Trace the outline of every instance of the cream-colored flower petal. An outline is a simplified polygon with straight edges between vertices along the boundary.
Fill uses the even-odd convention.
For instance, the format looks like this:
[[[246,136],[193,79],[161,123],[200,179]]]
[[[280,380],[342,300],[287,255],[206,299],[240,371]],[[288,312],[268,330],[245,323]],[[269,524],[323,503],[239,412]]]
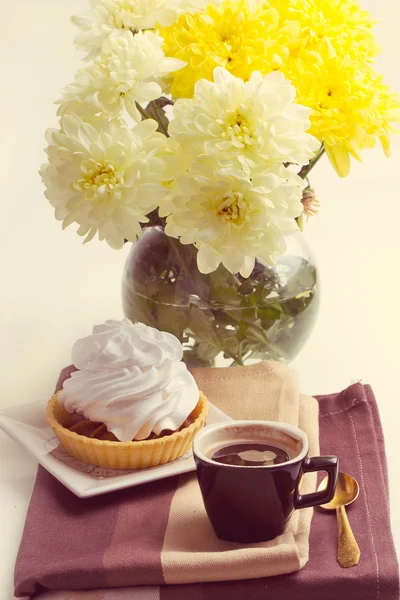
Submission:
[[[97,234],[113,248],[120,248],[126,239],[134,241],[141,230],[140,223],[146,222],[146,214],[156,207],[168,191],[162,184],[165,177],[165,164],[161,156],[163,151],[161,144],[162,136],[155,132],[156,123],[149,121],[130,129],[121,121],[91,117],[88,122],[76,115],[65,115],[61,120],[60,130],[53,131],[49,139],[50,144],[47,150],[48,162],[40,170],[46,189],[45,194],[54,208],[56,219],[63,221],[63,228],[77,222],[79,235],[86,236],[86,243]]]
[[[196,84],[193,99],[177,100],[174,107],[174,117],[170,124],[169,132],[181,145],[184,152],[194,156],[204,154],[214,156],[220,168],[228,172],[245,172],[247,176],[254,167],[267,169],[285,163],[292,163],[300,167],[307,164],[320,147],[320,142],[306,132],[310,127],[310,109],[295,103],[296,91],[280,72],[273,72],[264,77],[258,72],[253,73],[249,81],[245,82],[234,76],[224,68],[218,66],[214,71],[214,81],[199,80]]]
[[[116,29],[104,40],[101,51],[92,64],[80,70],[77,74],[73,83],[63,90],[63,97],[57,102],[60,106],[58,112],[60,116],[70,112],[83,116],[101,113],[105,115],[121,115],[125,107],[135,121],[139,121],[139,114],[135,102],[146,103],[159,97],[165,87],[165,77],[182,68],[182,61],[165,57],[162,47],[163,41],[159,34],[151,31],[139,32],[133,36],[131,31]]]
[[[142,139],[144,140],[149,138],[157,131],[158,125],[156,121],[152,119],[147,119],[137,123],[134,127],[132,131]]]
[[[203,244],[200,248],[197,254],[197,261],[198,267],[200,272],[206,274],[210,273],[217,269],[221,262],[221,257],[216,251],[213,247],[206,244]]]
[[[278,165],[274,171],[254,171],[252,180],[238,177],[231,173],[221,174],[213,157],[201,156],[193,163],[187,173],[178,177],[166,201],[161,203],[160,213],[167,216],[166,234],[180,238],[182,243],[194,243],[198,250],[198,265],[201,272],[208,273],[213,271],[222,263],[232,273],[240,273],[245,277],[249,276],[254,266],[254,257],[261,256],[270,263],[274,262],[276,256],[282,249],[282,239],[288,232],[296,229],[295,217],[299,216],[304,208],[301,202],[304,181],[282,165]]]
[[[222,259],[222,263],[230,272],[234,273],[238,273],[244,268],[245,264],[246,257],[241,254],[236,248],[230,248],[228,252],[225,253]]]
[[[245,257],[242,266],[240,270],[240,273],[244,278],[248,278],[251,274],[254,268],[255,264],[255,258],[253,257]]]

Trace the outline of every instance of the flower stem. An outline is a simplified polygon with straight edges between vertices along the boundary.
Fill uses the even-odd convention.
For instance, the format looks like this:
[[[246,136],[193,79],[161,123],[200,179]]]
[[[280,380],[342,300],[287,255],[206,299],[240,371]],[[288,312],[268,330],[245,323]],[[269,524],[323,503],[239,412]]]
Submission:
[[[228,351],[225,349],[223,349],[223,352],[233,360],[233,364],[229,366],[233,366],[234,364],[235,363],[240,366],[244,366],[244,363],[242,359],[238,357],[236,357]]]
[[[138,102],[136,102],[136,106],[138,110],[141,115],[143,120],[149,119],[151,118],[149,114],[147,113],[145,109],[144,110]]]
[[[311,171],[319,161],[324,154],[325,153],[324,142],[322,142],[319,150],[316,156],[306,165],[300,170],[299,175],[300,177],[304,179],[308,176]]]

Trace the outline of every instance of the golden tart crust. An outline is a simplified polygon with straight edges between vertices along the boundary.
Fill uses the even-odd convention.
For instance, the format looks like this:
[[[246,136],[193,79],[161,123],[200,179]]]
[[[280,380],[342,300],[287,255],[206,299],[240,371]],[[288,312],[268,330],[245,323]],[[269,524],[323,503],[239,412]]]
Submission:
[[[190,425],[170,434],[153,439],[125,442],[104,440],[88,437],[67,429],[72,416],[58,403],[58,393],[52,396],[48,403],[46,410],[46,417],[54,433],[65,448],[72,456],[86,463],[112,469],[135,469],[152,467],[170,462],[182,456],[191,449],[195,434],[205,425],[208,412],[208,405],[207,398],[200,392],[199,401],[191,415],[193,421]]]

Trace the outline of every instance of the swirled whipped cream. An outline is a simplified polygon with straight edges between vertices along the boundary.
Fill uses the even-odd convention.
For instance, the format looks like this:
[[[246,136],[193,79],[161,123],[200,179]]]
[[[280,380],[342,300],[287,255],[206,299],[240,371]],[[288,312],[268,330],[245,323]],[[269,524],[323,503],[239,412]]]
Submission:
[[[76,412],[93,422],[101,422],[121,441],[144,440],[153,432],[158,435],[165,430],[178,430],[199,402],[199,392],[195,380],[181,359],[183,355],[182,345],[176,337],[140,323],[134,324],[126,318],[121,321],[109,320],[104,324],[95,326],[91,335],[77,341],[72,348],[72,361],[77,369],[65,383],[59,395],[59,403],[70,413]]]

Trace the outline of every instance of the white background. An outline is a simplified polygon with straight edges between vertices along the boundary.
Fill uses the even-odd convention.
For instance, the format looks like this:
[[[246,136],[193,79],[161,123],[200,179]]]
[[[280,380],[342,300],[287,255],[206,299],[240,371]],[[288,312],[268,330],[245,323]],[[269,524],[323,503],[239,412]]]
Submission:
[[[69,22],[69,15],[87,10],[86,0],[1,0],[0,38],[1,123],[0,168],[1,209],[0,218],[0,365],[0,407],[35,401],[51,393],[60,368],[68,363],[71,345],[78,337],[88,334],[93,324],[122,316],[120,297],[121,272],[128,248],[118,252],[95,240],[84,247],[72,227],[63,232],[45,198],[37,170],[43,161],[44,133],[46,128],[57,124],[54,102],[81,64],[79,54],[71,44],[76,31]],[[312,178],[322,204],[321,214],[308,226],[306,234],[319,263],[323,294],[319,319],[310,341],[292,366],[298,371],[304,393],[318,394],[338,391],[356,380],[371,383],[377,397],[385,432],[391,479],[392,521],[396,544],[400,549],[399,468],[399,397],[400,284],[399,277],[400,252],[400,137],[393,140],[392,158],[386,161],[380,148],[366,152],[364,164],[353,164],[350,177],[341,181],[324,159]],[[11,600],[13,567],[36,470],[36,463],[0,431],[0,600]],[[393,87],[400,92],[400,0],[361,0],[362,5],[382,18],[375,30],[383,51],[378,66]]]

